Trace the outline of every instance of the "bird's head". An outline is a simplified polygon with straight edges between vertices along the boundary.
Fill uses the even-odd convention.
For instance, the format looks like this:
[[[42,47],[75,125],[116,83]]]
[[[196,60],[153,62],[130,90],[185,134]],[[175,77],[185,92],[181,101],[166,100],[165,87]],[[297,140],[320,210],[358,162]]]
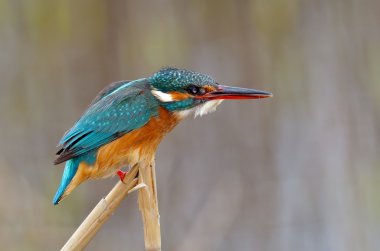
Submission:
[[[213,78],[208,75],[183,69],[171,68],[164,68],[152,75],[149,80],[152,86],[151,92],[155,96],[162,106],[169,110],[178,114],[183,117],[194,111],[195,116],[201,116],[215,110],[218,105],[225,99],[258,99],[272,97],[272,94],[268,92],[258,90],[234,87],[226,86],[217,83]]]

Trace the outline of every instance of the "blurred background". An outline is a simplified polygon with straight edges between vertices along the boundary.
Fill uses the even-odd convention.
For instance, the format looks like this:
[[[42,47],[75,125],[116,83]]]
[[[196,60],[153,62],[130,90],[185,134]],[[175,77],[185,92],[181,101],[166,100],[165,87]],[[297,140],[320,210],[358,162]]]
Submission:
[[[164,250],[215,250],[364,251],[380,250],[380,2],[376,0],[342,0],[324,1],[308,0],[200,1],[177,1],[171,0],[149,1],[0,0],[0,250],[58,250],[102,197],[106,195],[116,182],[118,178],[84,183],[59,206],[53,206],[51,201],[61,178],[63,165],[56,166],[52,164],[59,139],[76,121],[98,91],[112,81],[147,77],[163,66],[174,66],[208,73],[221,83],[272,91],[276,97],[267,100],[224,102],[214,114],[195,120],[190,118],[178,126],[160,145],[157,156],[158,187]],[[143,231],[135,194],[128,197],[91,243],[87,250],[143,250]]]

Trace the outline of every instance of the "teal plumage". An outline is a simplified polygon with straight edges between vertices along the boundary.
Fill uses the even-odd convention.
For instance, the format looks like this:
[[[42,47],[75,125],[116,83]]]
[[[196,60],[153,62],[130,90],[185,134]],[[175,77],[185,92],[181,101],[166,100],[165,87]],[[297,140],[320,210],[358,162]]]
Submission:
[[[56,205],[57,205],[61,198],[65,190],[73,178],[77,171],[81,158],[75,158],[71,159],[66,162],[64,171],[62,177],[61,182],[55,195],[53,199],[53,204]],[[86,156],[89,157],[91,156]]]
[[[205,74],[200,73],[187,70],[183,69],[180,69],[169,67],[162,69],[151,76],[149,80],[155,88],[157,88],[164,92],[175,91],[183,92],[187,86],[192,84],[201,87],[205,85],[209,85],[212,86],[217,87],[216,81],[211,77]]]
[[[81,155],[91,151],[111,141],[132,130],[140,127],[147,123],[151,116],[156,116],[158,112],[157,100],[153,96],[145,79],[130,82],[120,86],[115,90],[105,95],[92,105],[88,109],[81,118],[67,134],[61,139],[60,144],[63,148],[58,152],[60,155],[55,162],[57,164],[67,160]]]

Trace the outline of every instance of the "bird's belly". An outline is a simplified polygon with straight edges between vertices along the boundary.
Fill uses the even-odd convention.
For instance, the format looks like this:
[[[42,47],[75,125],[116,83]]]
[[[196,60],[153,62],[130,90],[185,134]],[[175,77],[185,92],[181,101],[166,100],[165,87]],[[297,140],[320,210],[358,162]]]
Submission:
[[[90,174],[90,178],[96,179],[103,178],[107,178],[116,174],[116,171],[122,168],[132,166],[136,164],[140,158],[139,150],[133,150],[131,151],[118,151],[113,154],[109,155],[101,152],[98,155],[98,159],[101,161],[97,161],[93,166]]]

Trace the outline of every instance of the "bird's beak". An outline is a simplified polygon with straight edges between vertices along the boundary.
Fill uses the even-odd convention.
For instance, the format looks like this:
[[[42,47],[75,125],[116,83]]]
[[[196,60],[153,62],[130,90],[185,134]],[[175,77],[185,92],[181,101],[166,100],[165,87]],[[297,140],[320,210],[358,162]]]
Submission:
[[[222,85],[218,85],[218,88],[214,91],[208,93],[198,97],[200,98],[208,100],[212,100],[237,99],[259,99],[271,97],[273,96],[273,94],[269,92],[259,90],[243,88],[226,86]]]

